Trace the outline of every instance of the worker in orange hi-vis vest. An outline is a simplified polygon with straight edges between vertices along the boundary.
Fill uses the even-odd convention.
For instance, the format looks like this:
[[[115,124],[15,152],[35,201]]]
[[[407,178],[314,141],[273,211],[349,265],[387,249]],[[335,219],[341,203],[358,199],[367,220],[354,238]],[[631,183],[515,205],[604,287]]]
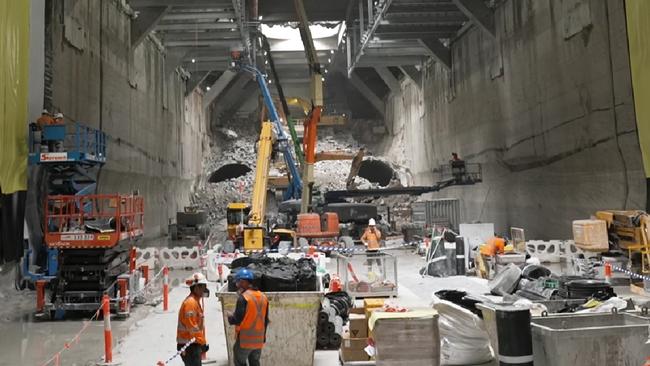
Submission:
[[[368,272],[372,272],[372,263],[376,262],[377,266],[381,272],[382,263],[380,258],[382,254],[379,252],[380,248],[381,232],[377,229],[375,220],[370,217],[368,225],[361,238],[362,243],[366,246],[367,262]]]
[[[259,366],[262,352],[266,339],[266,332],[269,321],[268,313],[269,311],[269,303],[267,297],[253,286],[254,274],[249,269],[243,268],[238,271],[235,275],[235,279],[240,294],[236,304],[235,312],[228,314],[228,320],[230,324],[236,326],[236,341],[233,348],[234,362],[234,366],[246,366],[248,361],[248,366]]]
[[[190,286],[190,293],[183,302],[179,311],[177,331],[177,349],[179,350],[188,343],[193,342],[180,354],[185,366],[202,366],[201,354],[209,350],[205,334],[204,317],[203,309],[201,305],[201,299],[207,293],[207,280],[202,273],[196,273],[186,280],[186,284]]]
[[[39,129],[42,130],[44,125],[49,125],[54,124],[54,120],[52,117],[51,113],[46,109],[45,108],[42,112],[41,116],[37,119],[36,124],[37,124]]]

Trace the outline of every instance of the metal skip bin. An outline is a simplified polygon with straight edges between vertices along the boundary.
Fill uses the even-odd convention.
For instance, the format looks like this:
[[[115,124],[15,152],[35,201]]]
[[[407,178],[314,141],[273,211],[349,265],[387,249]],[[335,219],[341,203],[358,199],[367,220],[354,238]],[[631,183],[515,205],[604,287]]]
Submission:
[[[650,345],[648,341],[650,329],[650,320],[627,313],[612,314],[563,315],[535,318],[531,320],[532,331],[534,362],[535,366],[559,366],[563,365],[578,366],[609,365],[607,366],[643,365],[650,353]]]
[[[316,335],[318,320],[318,313],[323,296],[322,292],[264,292],[269,301],[269,318],[270,322],[266,338],[266,342],[262,355],[261,365],[270,365],[312,366],[314,361],[314,354],[316,346]],[[232,366],[234,360],[232,352],[235,340],[235,327],[229,325],[227,317],[228,312],[234,312],[238,296],[237,292],[227,292],[227,284],[216,294],[222,306],[222,314],[226,337],[226,341],[229,363]]]

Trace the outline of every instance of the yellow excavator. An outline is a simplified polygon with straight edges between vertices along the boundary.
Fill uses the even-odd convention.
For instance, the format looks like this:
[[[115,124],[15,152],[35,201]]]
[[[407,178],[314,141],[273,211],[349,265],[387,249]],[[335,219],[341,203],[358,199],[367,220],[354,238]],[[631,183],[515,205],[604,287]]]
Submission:
[[[268,240],[265,226],[266,198],[269,174],[274,141],[273,126],[273,122],[263,122],[258,144],[254,183],[251,204],[237,202],[228,204],[227,211],[228,235],[234,241],[236,247],[246,250],[258,250],[263,249]]]

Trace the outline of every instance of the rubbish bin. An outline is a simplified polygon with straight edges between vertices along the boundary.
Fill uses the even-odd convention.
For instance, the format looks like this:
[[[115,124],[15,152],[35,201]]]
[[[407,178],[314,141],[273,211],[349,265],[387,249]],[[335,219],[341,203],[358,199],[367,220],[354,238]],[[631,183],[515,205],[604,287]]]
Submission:
[[[266,337],[266,344],[262,353],[261,365],[273,365],[312,366],[314,361],[314,354],[316,346],[316,335],[319,309],[323,296],[322,292],[264,292],[269,301],[269,318],[270,322]],[[238,295],[234,292],[228,292],[226,283],[217,294],[222,307],[222,313],[226,337],[226,343],[229,361],[229,365],[233,365],[232,349],[235,341],[235,327],[228,324],[227,312],[234,312]]]
[[[531,320],[532,331],[534,362],[535,366],[554,366],[561,365],[582,366],[605,365],[643,365],[650,352],[650,345],[648,343],[650,319],[643,318],[635,315],[624,313],[616,314],[597,314],[563,315],[535,318]]]

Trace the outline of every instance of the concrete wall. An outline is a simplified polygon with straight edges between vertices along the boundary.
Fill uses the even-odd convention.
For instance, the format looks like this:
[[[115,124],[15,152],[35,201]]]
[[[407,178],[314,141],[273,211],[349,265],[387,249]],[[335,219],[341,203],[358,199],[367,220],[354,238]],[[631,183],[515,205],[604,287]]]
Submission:
[[[98,188],[101,193],[128,193],[137,189],[146,198],[145,234],[150,238],[166,233],[169,218],[175,217],[175,212],[189,202],[189,195],[194,179],[200,174],[203,151],[207,146],[206,121],[201,96],[195,93],[185,97],[185,83],[176,72],[164,75],[164,52],[152,40],[146,39],[136,48],[130,47],[130,27],[131,17],[121,1],[54,0],[53,43],[53,108],[64,113],[68,120],[80,122],[103,130],[109,135],[108,162],[101,170]]]
[[[436,64],[425,65],[422,90],[410,81],[403,80],[401,92],[389,96],[387,102],[387,119],[392,135],[384,141],[380,151],[410,167],[418,183],[430,183],[435,177],[434,168],[446,163],[453,151],[469,161],[483,163],[484,183],[475,186],[449,189],[437,196],[461,197],[464,221],[495,222],[498,232],[504,232],[511,226],[524,227],[528,238],[571,238],[571,220],[588,217],[599,209],[644,209],[646,193],[641,157],[637,135],[630,76],[623,0],[568,0],[532,1],[506,0],[496,10],[497,39],[474,26],[452,43],[452,72]]]

